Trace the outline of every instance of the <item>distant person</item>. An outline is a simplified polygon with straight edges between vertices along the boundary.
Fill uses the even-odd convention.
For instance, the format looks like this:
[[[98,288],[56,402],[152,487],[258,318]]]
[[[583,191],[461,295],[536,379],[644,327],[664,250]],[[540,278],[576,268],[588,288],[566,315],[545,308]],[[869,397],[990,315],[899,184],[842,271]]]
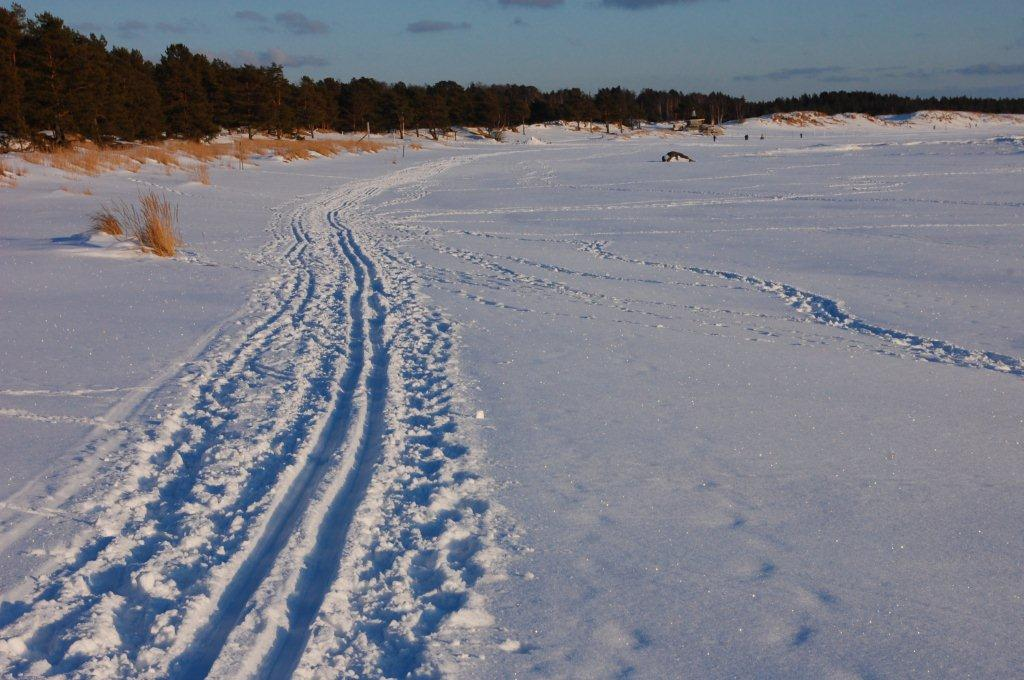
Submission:
[[[764,134],[762,133],[760,137],[760,141],[761,140],[763,141],[765,138]]]
[[[713,135],[713,142],[717,142],[717,135]]]
[[[749,140],[749,135],[747,134],[744,135],[744,140],[747,141]]]
[[[799,135],[802,140],[803,136],[802,132],[801,131],[800,135]]]

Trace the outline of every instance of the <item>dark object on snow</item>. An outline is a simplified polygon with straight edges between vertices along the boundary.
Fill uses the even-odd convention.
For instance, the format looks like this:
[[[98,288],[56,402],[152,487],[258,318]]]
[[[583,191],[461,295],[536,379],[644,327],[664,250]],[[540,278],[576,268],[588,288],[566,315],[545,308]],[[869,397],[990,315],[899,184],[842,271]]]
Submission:
[[[749,140],[749,135],[747,134],[744,135],[744,139],[745,141]]]
[[[677,162],[679,161],[694,162],[693,159],[686,155],[676,151],[671,151],[666,154],[662,156],[662,162]]]

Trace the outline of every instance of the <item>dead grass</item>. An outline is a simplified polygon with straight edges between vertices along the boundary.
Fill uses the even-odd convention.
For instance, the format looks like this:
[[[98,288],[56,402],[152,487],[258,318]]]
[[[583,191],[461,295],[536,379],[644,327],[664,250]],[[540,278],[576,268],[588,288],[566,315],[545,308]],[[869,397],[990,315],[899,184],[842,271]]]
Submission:
[[[75,194],[89,196],[93,194],[91,188],[85,187],[80,189],[76,189],[68,186],[61,186],[59,190],[69,194]]]
[[[191,168],[189,172],[193,179],[195,181],[203,185],[208,186],[211,184],[211,180],[209,170],[205,163],[199,163]]]
[[[137,218],[133,218],[136,210],[132,205],[133,219],[131,223],[131,233],[143,249],[162,257],[173,257],[182,242],[177,229],[178,212],[177,207],[172,206],[166,198],[153,192],[140,196]]]
[[[167,168],[177,168],[181,167],[178,159],[173,150],[164,146],[144,145],[137,145],[125,148],[122,152],[129,158],[139,164],[153,163],[161,165]]]
[[[65,172],[72,176],[77,175],[95,176],[105,172],[122,170],[137,171],[140,162],[133,157],[133,153],[124,149],[102,148],[88,142],[81,142],[73,146],[59,148],[44,152],[29,152],[22,155],[23,159],[29,163],[48,166]]]
[[[17,182],[16,177],[18,173],[14,169],[11,165],[2,159],[0,159],[0,188],[12,188],[17,186]]]
[[[21,157],[27,163],[58,169],[71,177],[94,176],[108,172],[121,171],[138,172],[144,165],[160,165],[168,174],[183,170],[195,174],[192,164],[182,162],[183,158],[190,158],[204,165],[228,157],[236,159],[241,167],[255,156],[277,156],[289,161],[336,155],[343,152],[356,153],[375,153],[389,147],[387,143],[371,140],[340,139],[322,140],[304,140],[241,139],[228,142],[205,143],[180,140],[171,140],[157,144],[136,144],[111,147],[100,147],[86,140],[77,141],[68,146],[44,151],[31,151],[23,153]],[[5,172],[0,177],[0,184],[13,185],[13,181]]]
[[[90,216],[91,230],[95,233],[102,233],[121,238],[126,234],[117,213],[123,212],[123,206],[116,204],[112,207],[104,206]]]
[[[104,233],[119,238],[133,238],[143,250],[162,257],[173,257],[183,243],[177,230],[178,210],[164,197],[154,192],[140,194],[137,205],[123,201],[116,201],[108,205],[104,205],[90,217],[92,232]]]
[[[793,111],[795,112],[779,113],[772,114],[771,118],[773,122],[798,127],[822,127],[829,123],[836,123],[836,118],[820,111]]]
[[[389,147],[387,143],[371,140],[336,139],[332,140],[278,140],[246,139],[236,141],[233,155],[242,164],[256,156],[277,156],[288,162],[296,160],[306,160],[318,157],[327,157],[334,156],[342,152],[355,153],[376,153]]]
[[[64,172],[71,176],[94,176],[108,172],[121,171],[138,172],[143,165],[154,164],[162,166],[169,172],[181,168],[178,151],[165,145],[154,145],[142,144],[113,147],[99,147],[91,142],[81,141],[67,147],[61,147],[46,151],[35,151],[23,153],[22,158],[28,163],[55,168]]]
[[[202,162],[212,162],[223,156],[232,155],[234,146],[231,142],[211,143],[181,140],[173,140],[165,143],[164,148],[173,153],[185,155]]]

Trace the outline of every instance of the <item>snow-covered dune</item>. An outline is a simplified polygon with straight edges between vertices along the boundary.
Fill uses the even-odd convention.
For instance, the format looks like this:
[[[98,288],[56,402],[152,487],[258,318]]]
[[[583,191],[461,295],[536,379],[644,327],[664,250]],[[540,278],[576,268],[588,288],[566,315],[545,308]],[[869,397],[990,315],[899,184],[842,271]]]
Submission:
[[[956,111],[919,111],[912,114],[886,115],[876,116],[858,113],[828,114],[816,111],[796,111],[766,115],[752,120],[763,127],[794,128],[858,127],[868,129],[882,127],[904,126],[909,127],[923,126],[948,129],[970,129],[982,126],[1001,127],[1024,125],[1024,114],[992,114]]]

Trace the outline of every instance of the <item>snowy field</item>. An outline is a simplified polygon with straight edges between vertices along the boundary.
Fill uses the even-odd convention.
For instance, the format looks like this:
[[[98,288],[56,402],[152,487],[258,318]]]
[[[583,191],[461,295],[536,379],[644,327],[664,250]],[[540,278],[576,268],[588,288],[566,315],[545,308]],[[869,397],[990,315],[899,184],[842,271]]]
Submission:
[[[1003,119],[919,117],[899,126],[857,118],[800,127],[760,119],[733,126],[719,140],[656,131],[612,136],[537,125],[500,143],[469,139],[425,149],[211,170],[212,187],[156,169],[75,179],[35,168],[0,198],[0,677],[252,677],[809,678],[1010,677],[1024,668],[1024,504],[1024,123]],[[140,188],[160,190],[180,206],[185,253],[166,261],[80,235],[100,202],[135,196]],[[696,163],[658,163],[673,148]]]

